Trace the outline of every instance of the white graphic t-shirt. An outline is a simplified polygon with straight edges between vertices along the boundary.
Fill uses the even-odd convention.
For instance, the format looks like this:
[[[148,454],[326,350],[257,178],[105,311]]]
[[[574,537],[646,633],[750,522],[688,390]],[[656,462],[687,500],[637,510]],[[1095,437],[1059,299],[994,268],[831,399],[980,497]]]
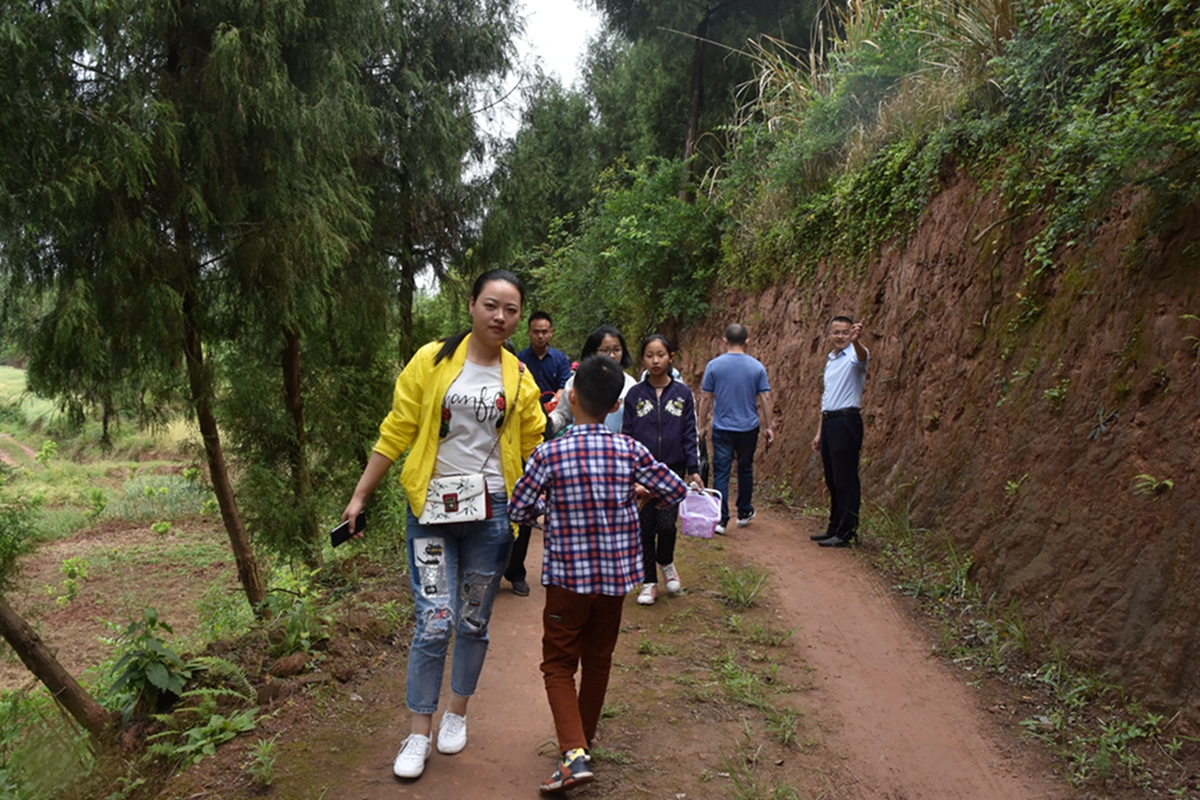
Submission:
[[[466,361],[460,373],[447,390],[442,406],[442,418],[434,477],[459,474],[484,473],[489,493],[505,493],[505,487],[497,438],[504,421],[507,405],[504,393],[501,366],[485,367]]]

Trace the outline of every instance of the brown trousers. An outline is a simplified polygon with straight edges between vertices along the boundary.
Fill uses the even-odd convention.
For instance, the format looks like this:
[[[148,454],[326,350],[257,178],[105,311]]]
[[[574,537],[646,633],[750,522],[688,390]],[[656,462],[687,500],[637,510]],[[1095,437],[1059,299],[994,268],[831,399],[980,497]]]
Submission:
[[[543,659],[541,670],[557,733],[559,749],[564,752],[578,748],[590,747],[595,735],[605,699],[612,659],[619,632],[624,598],[597,594],[579,594],[555,585],[547,585],[543,618]],[[578,691],[575,682],[575,671],[582,665]]]

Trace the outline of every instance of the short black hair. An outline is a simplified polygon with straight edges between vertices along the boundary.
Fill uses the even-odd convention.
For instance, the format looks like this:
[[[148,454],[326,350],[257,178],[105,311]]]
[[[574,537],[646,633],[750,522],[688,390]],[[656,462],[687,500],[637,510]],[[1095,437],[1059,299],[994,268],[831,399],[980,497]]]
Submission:
[[[733,323],[725,328],[724,337],[729,344],[738,345],[744,345],[748,339],[749,331],[745,325],[738,323]]]
[[[576,394],[576,399],[583,410],[593,417],[605,417],[619,398],[625,383],[625,375],[620,365],[613,359],[605,355],[597,354],[584,359],[575,374],[573,387]]]
[[[833,323],[841,322],[853,325],[853,320],[851,317],[844,315],[837,315],[830,320],[829,327],[831,327]]]
[[[540,310],[532,312],[529,318],[528,325],[530,328],[534,322],[540,319],[544,319],[553,327],[553,323],[550,314],[545,311]]]
[[[622,356],[619,362],[622,368],[628,368],[633,364],[632,356],[620,331],[612,325],[606,324],[599,326],[589,335],[582,348],[580,358],[580,362],[597,353],[605,337],[612,336],[619,340],[622,350]]]

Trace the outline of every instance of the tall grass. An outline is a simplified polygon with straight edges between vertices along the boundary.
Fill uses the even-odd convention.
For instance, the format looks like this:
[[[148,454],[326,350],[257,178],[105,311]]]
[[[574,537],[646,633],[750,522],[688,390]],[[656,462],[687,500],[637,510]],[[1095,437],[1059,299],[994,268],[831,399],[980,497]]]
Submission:
[[[0,365],[0,410],[5,421],[38,429],[43,428],[61,415],[53,402],[35,396],[27,392],[24,370],[8,366]]]
[[[814,35],[817,46],[809,51],[767,35],[749,42],[747,54],[757,66],[757,79],[743,88],[746,98],[733,132],[735,140],[761,125],[772,135],[794,134],[800,144],[799,161],[788,174],[806,190],[816,190],[835,173],[855,169],[870,160],[883,144],[899,136],[927,130],[961,109],[964,103],[989,83],[989,66],[1017,31],[1020,10],[1038,5],[1007,0],[920,0],[914,3],[885,3],[880,0],[852,0],[844,6],[826,5]]]
[[[209,490],[179,475],[167,474],[137,475],[124,483],[122,498],[110,505],[106,512],[109,516],[132,521],[155,521],[172,520],[201,515],[206,501],[213,497]]]

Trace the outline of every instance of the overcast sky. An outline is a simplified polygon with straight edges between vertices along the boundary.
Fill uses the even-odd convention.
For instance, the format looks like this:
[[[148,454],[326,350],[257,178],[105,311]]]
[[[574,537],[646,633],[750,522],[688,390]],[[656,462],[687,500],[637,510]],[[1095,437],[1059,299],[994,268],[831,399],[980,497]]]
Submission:
[[[539,62],[546,75],[556,75],[562,84],[570,88],[580,77],[579,62],[586,49],[588,39],[599,30],[600,20],[593,11],[581,9],[575,0],[522,0],[520,12],[526,23],[525,34],[518,40],[519,58],[521,65],[531,70]],[[500,105],[479,117],[485,130],[508,137],[515,133],[522,99],[515,75],[510,81],[508,89],[514,89]]]
[[[523,13],[526,18],[525,40],[521,46],[522,60],[529,62],[540,60],[546,73],[555,73],[566,86],[572,85],[579,76],[578,61],[585,51],[587,39],[599,29],[599,19],[590,8],[586,11],[580,8],[577,0],[523,0]]]

